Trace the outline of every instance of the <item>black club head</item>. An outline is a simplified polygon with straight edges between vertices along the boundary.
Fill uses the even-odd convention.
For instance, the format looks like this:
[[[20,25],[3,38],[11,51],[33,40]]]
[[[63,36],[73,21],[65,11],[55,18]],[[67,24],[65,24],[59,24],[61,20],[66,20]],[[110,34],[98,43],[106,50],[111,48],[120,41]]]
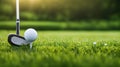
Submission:
[[[29,44],[25,39],[24,37],[14,34],[9,34],[8,37],[8,41],[10,44],[10,45],[14,46],[18,46],[25,45]]]

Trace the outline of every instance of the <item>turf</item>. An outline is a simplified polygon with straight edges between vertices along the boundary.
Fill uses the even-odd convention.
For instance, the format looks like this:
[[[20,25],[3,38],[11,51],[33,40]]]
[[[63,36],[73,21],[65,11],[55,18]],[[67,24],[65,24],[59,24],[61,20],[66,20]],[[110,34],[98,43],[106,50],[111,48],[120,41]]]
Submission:
[[[103,20],[99,21],[67,21],[69,22],[65,21],[67,22],[63,21],[59,22],[61,21],[54,22],[56,21],[21,21],[20,26],[21,24],[21,29],[25,29],[24,30],[31,27],[36,29],[39,30],[120,30],[120,22],[119,24],[120,21],[108,21]],[[7,30],[5,29],[9,30],[7,29],[12,30],[10,29],[14,30],[16,26],[15,21],[0,21],[0,30],[4,30],[2,29]]]
[[[33,44],[33,49],[31,50],[30,51],[29,46],[24,46],[18,47],[10,46],[7,41],[7,37],[8,33],[15,33],[15,31],[7,30],[0,30],[0,66],[3,67],[119,67],[120,65],[120,31],[38,31],[38,35],[39,34],[37,39]],[[22,36],[24,31],[24,29],[21,33]],[[96,44],[93,44],[93,42],[96,42]]]

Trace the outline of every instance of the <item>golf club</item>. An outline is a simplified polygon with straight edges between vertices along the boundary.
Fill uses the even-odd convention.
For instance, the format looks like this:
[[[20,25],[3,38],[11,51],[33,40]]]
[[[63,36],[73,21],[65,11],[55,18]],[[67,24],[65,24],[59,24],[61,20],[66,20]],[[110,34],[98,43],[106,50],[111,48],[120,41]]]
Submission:
[[[24,37],[20,36],[20,22],[19,9],[19,0],[16,0],[16,34],[9,34],[8,37],[8,41],[10,44],[11,45],[17,46],[24,45],[28,44]]]
[[[37,33],[35,29],[31,28],[27,29],[24,34],[24,37],[20,36],[20,21],[19,8],[19,0],[16,0],[16,34],[9,34],[8,37],[8,43],[9,41],[10,45],[15,46],[28,45],[29,43],[30,47],[31,50],[32,46],[33,41],[35,41],[37,37]]]

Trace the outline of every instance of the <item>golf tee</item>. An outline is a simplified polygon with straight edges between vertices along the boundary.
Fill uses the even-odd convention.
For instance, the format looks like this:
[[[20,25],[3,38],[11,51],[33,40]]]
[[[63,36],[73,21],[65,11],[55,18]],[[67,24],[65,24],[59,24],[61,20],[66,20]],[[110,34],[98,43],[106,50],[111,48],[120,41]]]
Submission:
[[[32,43],[30,43],[30,49],[32,49]]]

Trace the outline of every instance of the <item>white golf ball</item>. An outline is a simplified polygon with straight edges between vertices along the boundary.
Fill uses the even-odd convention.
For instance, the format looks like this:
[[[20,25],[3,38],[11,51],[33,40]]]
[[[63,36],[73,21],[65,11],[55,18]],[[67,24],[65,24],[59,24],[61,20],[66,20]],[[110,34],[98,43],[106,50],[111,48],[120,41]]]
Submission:
[[[37,33],[35,29],[31,28],[30,28],[26,30],[24,34],[24,37],[26,41],[31,42],[35,41],[37,37]]]

